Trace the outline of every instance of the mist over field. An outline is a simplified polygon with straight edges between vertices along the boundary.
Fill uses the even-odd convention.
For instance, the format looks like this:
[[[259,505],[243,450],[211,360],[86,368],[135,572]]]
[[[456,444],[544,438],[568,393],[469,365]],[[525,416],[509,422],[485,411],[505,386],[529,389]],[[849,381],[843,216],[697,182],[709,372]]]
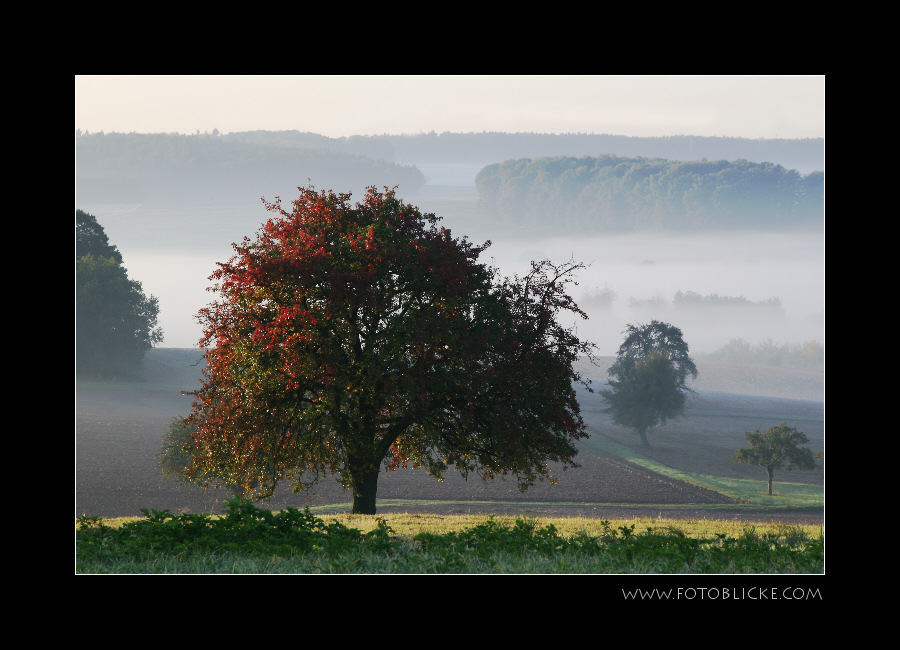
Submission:
[[[739,337],[754,345],[769,338],[780,344],[816,341],[824,344],[824,234],[776,234],[749,232],[675,236],[653,234],[599,235],[545,239],[524,239],[499,233],[489,233],[492,243],[481,259],[494,264],[506,275],[527,273],[531,260],[580,261],[590,265],[570,288],[571,294],[591,318],[574,320],[580,335],[600,345],[600,354],[614,355],[627,323],[661,319],[681,327],[693,352],[711,352]],[[128,274],[142,283],[145,292],[160,298],[160,324],[166,333],[162,347],[196,347],[201,332],[192,317],[215,297],[206,289],[217,262],[227,261],[232,254],[231,243],[253,234],[269,214],[260,206],[246,208],[247,220],[231,217],[209,223],[210,236],[204,235],[196,222],[181,233],[163,227],[159,233],[128,234],[127,218],[101,206],[95,208],[111,239],[123,254]],[[747,299],[739,305],[686,306],[673,302],[677,293]],[[467,232],[452,225],[452,216],[444,220],[456,237]],[[190,214],[172,218],[188,222]],[[478,243],[487,238],[469,237]]]
[[[754,344],[767,339],[780,343],[802,343],[812,340],[824,343],[824,285],[823,242],[809,235],[780,235],[775,241],[768,233],[738,233],[685,237],[650,235],[591,236],[582,239],[564,238],[531,243],[534,249],[517,250],[515,244],[500,243],[491,249],[502,269],[526,270],[529,259],[545,258],[560,261],[572,258],[592,265],[578,277],[579,285],[570,291],[590,319],[576,321],[579,333],[599,345],[601,354],[614,355],[626,324],[658,319],[680,326],[693,352],[712,352],[737,337]],[[682,297],[689,292],[702,297],[746,298],[734,305],[703,302],[692,304],[674,300],[680,291]]]
[[[767,339],[779,344],[824,343],[824,216],[821,229],[771,232],[756,230],[668,234],[657,232],[635,232],[620,234],[536,235],[486,217],[479,209],[475,179],[482,163],[429,161],[419,166],[426,184],[407,191],[398,187],[399,197],[426,212],[434,212],[456,237],[466,236],[473,242],[493,241],[481,260],[495,264],[505,274],[525,274],[531,260],[576,261],[591,265],[578,276],[578,286],[570,285],[571,294],[591,319],[571,319],[581,337],[597,343],[600,355],[615,355],[626,324],[660,319],[681,327],[693,353],[713,352],[737,337],[755,345]],[[266,211],[260,198],[275,199],[269,188],[261,186],[243,199],[200,201],[187,206],[161,200],[152,204],[100,202],[78,203],[77,207],[94,215],[123,255],[128,276],[141,282],[145,293],[159,298],[159,324],[166,334],[161,348],[195,348],[202,333],[193,316],[215,296],[206,290],[217,262],[227,261],[233,253],[231,245],[246,236],[253,239],[260,226],[274,214]],[[286,205],[297,195],[281,194]],[[319,186],[315,188],[345,191],[349,188]],[[354,191],[352,200],[362,200],[362,192]]]

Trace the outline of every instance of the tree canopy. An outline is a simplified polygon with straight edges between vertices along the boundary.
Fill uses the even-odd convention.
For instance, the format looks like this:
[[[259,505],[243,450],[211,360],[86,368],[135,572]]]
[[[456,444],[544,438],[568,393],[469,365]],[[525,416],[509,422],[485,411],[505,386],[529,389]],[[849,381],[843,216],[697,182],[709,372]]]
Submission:
[[[688,377],[695,379],[698,372],[680,328],[654,320],[645,325],[628,325],[625,330],[626,336],[617,353],[617,358],[609,370],[609,388],[600,391],[616,424],[632,429],[639,435],[644,446],[651,446],[646,436],[647,430],[683,413],[687,397],[692,391],[687,385]]]
[[[510,159],[484,167],[476,177],[480,206],[486,213],[536,231],[615,232],[638,230],[680,230],[733,229],[820,226],[824,215],[824,173],[819,171],[804,175],[776,164],[743,160],[671,160],[659,158],[628,158],[610,154],[606,156],[556,156]]]
[[[77,208],[76,213],[76,229],[75,256],[77,260],[86,255],[91,255],[96,258],[105,259],[113,258],[117,263],[122,264],[122,256],[116,247],[110,244],[104,229],[97,221],[95,216]]]
[[[514,476],[523,490],[538,480],[554,480],[552,463],[575,468],[576,440],[587,436],[572,382],[587,384],[573,369],[572,362],[593,348],[555,320],[561,309],[582,313],[564,290],[580,264],[535,263],[526,277],[501,278],[496,269],[477,261],[490,242],[478,247],[437,225],[439,219],[397,199],[394,190],[369,188],[363,201],[351,206],[350,195],[308,189],[286,210],[279,199],[265,205],[275,214],[251,240],[234,245],[236,254],[210,277],[220,298],[200,312],[206,361],[203,382],[188,420],[195,428],[188,476],[200,485],[240,485],[250,497],[266,498],[284,478],[303,490],[330,473],[353,492],[353,513],[374,514],[379,471],[419,466],[438,479],[450,468],[485,478]]]
[[[143,292],[141,283],[128,277],[127,270],[121,265],[122,257],[117,248],[109,244],[106,234],[94,216],[79,210],[76,212],[75,325],[76,372],[80,374],[96,374],[110,376],[128,375],[143,358],[147,350],[164,339],[162,330],[156,326],[159,310],[157,297],[147,297]]]
[[[198,201],[233,202],[256,201],[259,196],[258,187],[264,183],[278,191],[293,191],[297,178],[310,178],[313,182],[332,185],[337,183],[362,190],[367,179],[391,179],[415,190],[425,184],[425,177],[418,168],[393,162],[394,157],[390,151],[375,158],[368,152],[359,154],[326,146],[330,139],[311,134],[298,138],[284,137],[284,132],[221,134],[215,132],[189,135],[173,133],[76,133],[76,182],[81,200],[102,203],[137,203],[153,205],[168,204],[187,205]]]
[[[772,427],[763,434],[758,428],[753,432],[745,432],[745,437],[750,445],[750,448],[738,448],[733,457],[733,462],[760,466],[766,469],[768,484],[768,494],[772,496],[772,486],[775,469],[784,469],[791,472],[793,469],[808,470],[816,468],[812,450],[801,446],[809,442],[806,435],[786,423]]]

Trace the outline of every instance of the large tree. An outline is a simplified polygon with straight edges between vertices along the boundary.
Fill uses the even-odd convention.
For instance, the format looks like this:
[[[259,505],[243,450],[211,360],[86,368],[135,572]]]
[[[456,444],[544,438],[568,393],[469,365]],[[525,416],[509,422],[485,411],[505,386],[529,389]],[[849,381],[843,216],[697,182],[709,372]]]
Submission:
[[[157,297],[144,295],[141,283],[128,277],[127,270],[121,265],[122,257],[116,247],[109,244],[106,234],[93,216],[79,210],[76,214],[75,323],[76,370],[80,374],[95,374],[111,376],[122,376],[131,373],[150,348],[163,340],[162,330],[156,326],[159,309]]]
[[[573,369],[572,362],[592,349],[556,321],[561,309],[583,314],[564,290],[580,264],[535,263],[527,277],[507,279],[477,259],[490,242],[478,247],[438,226],[438,218],[401,202],[391,189],[381,193],[370,187],[363,201],[351,206],[348,195],[303,188],[288,212],[278,199],[266,207],[277,215],[263,226],[255,240],[233,245],[237,253],[211,276],[220,298],[200,312],[207,366],[189,421],[196,428],[188,476],[201,485],[241,485],[249,497],[266,498],[282,479],[291,479],[299,490],[332,473],[353,493],[353,513],[374,514],[380,468],[422,467],[439,479],[448,468],[484,477],[515,475],[521,490],[552,475],[552,463],[575,468],[575,440],[587,436],[572,382],[587,384]]]
[[[620,346],[615,361],[609,369],[609,388],[599,391],[608,403],[607,409],[616,424],[632,429],[639,435],[643,446],[650,447],[646,432],[652,427],[683,414],[687,396],[693,392],[687,385],[687,378],[697,378],[698,372],[680,328],[654,320],[644,325],[628,325],[625,330],[626,338]]]
[[[745,432],[745,437],[750,445],[750,448],[738,448],[733,457],[733,462],[760,466],[766,469],[768,484],[768,494],[772,496],[772,486],[775,469],[784,469],[791,472],[793,469],[808,470],[814,469],[816,465],[812,451],[808,448],[802,446],[809,442],[806,435],[786,423],[772,427],[763,434],[758,428],[753,432]]]

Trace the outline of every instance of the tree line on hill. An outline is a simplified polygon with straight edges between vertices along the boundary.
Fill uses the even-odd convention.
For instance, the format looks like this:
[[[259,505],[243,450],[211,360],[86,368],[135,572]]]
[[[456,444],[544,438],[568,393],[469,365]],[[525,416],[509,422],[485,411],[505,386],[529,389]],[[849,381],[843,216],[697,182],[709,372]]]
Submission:
[[[677,135],[661,137],[637,137],[611,134],[565,133],[560,134],[483,132],[479,133],[432,133],[400,135],[351,136],[337,141],[349,151],[379,151],[381,156],[393,155],[392,160],[426,163],[449,162],[457,163],[474,162],[485,164],[519,158],[535,158],[551,156],[597,156],[611,153],[622,157],[644,157],[680,160],[735,160],[744,159],[757,162],[773,161],[786,167],[807,171],[824,170],[824,139],[755,139]]]
[[[821,224],[824,213],[824,172],[815,172],[805,175],[771,163],[754,163],[747,161],[675,161],[662,159],[608,157],[552,157],[512,160],[487,166],[476,177],[480,209],[497,219],[536,231],[619,232],[638,230],[691,230],[733,228],[794,228]]]
[[[816,370],[824,370],[824,346],[816,341],[809,341],[802,344],[780,344],[770,339],[765,340],[756,345],[738,337],[714,352],[698,355],[705,361],[720,363],[749,364],[765,365]]]
[[[639,137],[619,135],[586,133],[478,132],[461,133],[447,132],[437,133],[358,135],[334,138],[297,130],[275,131],[257,131],[223,134],[224,139],[268,146],[286,146],[311,149],[324,149],[389,161],[410,163],[485,164],[520,158],[534,158],[552,156],[595,156],[612,153],[619,156],[661,158],[676,160],[735,160],[744,159],[756,162],[775,162],[789,168],[809,172],[824,169],[824,138],[790,139],[758,139],[677,135],[661,137]]]
[[[401,187],[404,195],[413,195],[426,183],[423,173],[412,164],[399,164],[398,160],[426,163],[500,161],[487,164],[475,178],[482,215],[528,231],[610,232],[645,229],[683,230],[734,227],[801,226],[821,221],[824,208],[824,171],[803,174],[785,165],[760,160],[801,161],[808,168],[825,152],[821,139],[779,141],[692,137],[648,138],[585,134],[436,133],[335,138],[296,131],[253,131],[224,134],[215,131],[201,134],[76,133],[76,191],[79,203],[210,204],[240,203],[292,195],[298,186],[330,187],[361,194],[368,187]],[[708,159],[708,154],[732,155],[728,158]],[[581,151],[618,152],[572,155]],[[659,157],[668,152],[677,158]]]
[[[292,196],[298,186],[335,187],[361,192],[368,186],[399,185],[413,192],[424,184],[425,178],[421,171],[412,166],[350,153],[296,144],[289,141],[257,141],[225,136],[217,132],[200,134],[85,133],[78,131],[76,135],[76,191],[80,203],[143,203],[148,204],[241,203],[279,195]]]
[[[629,298],[629,306],[632,311],[638,313],[645,312],[649,315],[670,312],[675,316],[683,318],[715,318],[719,320],[729,317],[736,319],[754,319],[764,318],[772,321],[785,319],[786,315],[779,298],[775,297],[760,301],[752,301],[742,296],[721,296],[717,294],[702,295],[692,291],[679,291],[675,293],[670,303],[660,295],[643,299]],[[589,299],[593,298],[593,302],[597,303],[602,296],[593,297],[589,295]]]

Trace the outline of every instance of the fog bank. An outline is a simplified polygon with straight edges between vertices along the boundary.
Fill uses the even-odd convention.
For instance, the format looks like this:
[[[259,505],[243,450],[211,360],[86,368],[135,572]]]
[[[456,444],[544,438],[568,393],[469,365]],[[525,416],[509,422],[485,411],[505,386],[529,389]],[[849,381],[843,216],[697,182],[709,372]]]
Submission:
[[[570,292],[591,319],[573,321],[582,336],[598,344],[602,354],[614,354],[621,341],[625,324],[660,319],[680,327],[693,352],[712,352],[737,337],[754,344],[766,339],[781,343],[824,342],[824,234],[806,233],[800,234],[737,232],[706,235],[679,235],[637,234],[508,242],[497,241],[487,252],[504,272],[527,273],[530,260],[549,259],[560,262],[572,259],[591,265],[578,276],[578,286],[570,285]],[[703,301],[675,301],[678,292],[708,299]]]
[[[824,345],[824,236],[771,234],[763,233],[735,233],[710,236],[666,237],[655,235],[595,236],[578,239],[496,241],[485,253],[481,261],[493,263],[506,275],[527,273],[530,260],[550,259],[558,263],[573,259],[591,265],[577,277],[578,285],[570,285],[570,293],[591,318],[587,320],[568,318],[581,336],[597,343],[601,354],[614,355],[626,324],[660,319],[680,327],[693,352],[712,352],[736,337],[755,344],[767,338],[781,344],[816,340]],[[232,251],[227,247],[200,247],[164,250],[142,247],[126,242],[120,246],[130,277],[140,280],[146,293],[159,297],[160,324],[165,333],[164,347],[195,347],[202,332],[192,318],[216,296],[206,290],[217,262],[228,260]],[[674,302],[677,292],[703,297],[740,298],[744,301],[711,300],[695,305]]]
[[[559,263],[572,259],[589,265],[569,291],[591,319],[569,319],[581,337],[597,343],[601,355],[615,355],[626,324],[663,320],[681,328],[692,352],[712,352],[738,337],[754,345],[768,338],[781,345],[815,340],[824,346],[825,230],[797,233],[752,231],[665,235],[660,233],[592,234],[574,237],[524,237],[516,228],[491,222],[478,212],[474,177],[480,165],[419,164],[429,182],[412,196],[398,188],[400,198],[442,218],[440,225],[450,228],[454,237],[467,236],[476,243],[492,240],[481,261],[495,264],[506,275],[527,273],[530,261],[546,259]],[[272,216],[256,198],[245,203],[166,208],[137,205],[78,205],[97,217],[112,243],[122,252],[129,277],[142,283],[144,291],[160,299],[159,324],[166,334],[162,347],[195,348],[202,334],[193,317],[216,296],[206,290],[217,262],[227,261],[233,253],[231,244],[247,236],[253,239],[261,225]],[[699,305],[673,299],[679,292],[707,299]]]

